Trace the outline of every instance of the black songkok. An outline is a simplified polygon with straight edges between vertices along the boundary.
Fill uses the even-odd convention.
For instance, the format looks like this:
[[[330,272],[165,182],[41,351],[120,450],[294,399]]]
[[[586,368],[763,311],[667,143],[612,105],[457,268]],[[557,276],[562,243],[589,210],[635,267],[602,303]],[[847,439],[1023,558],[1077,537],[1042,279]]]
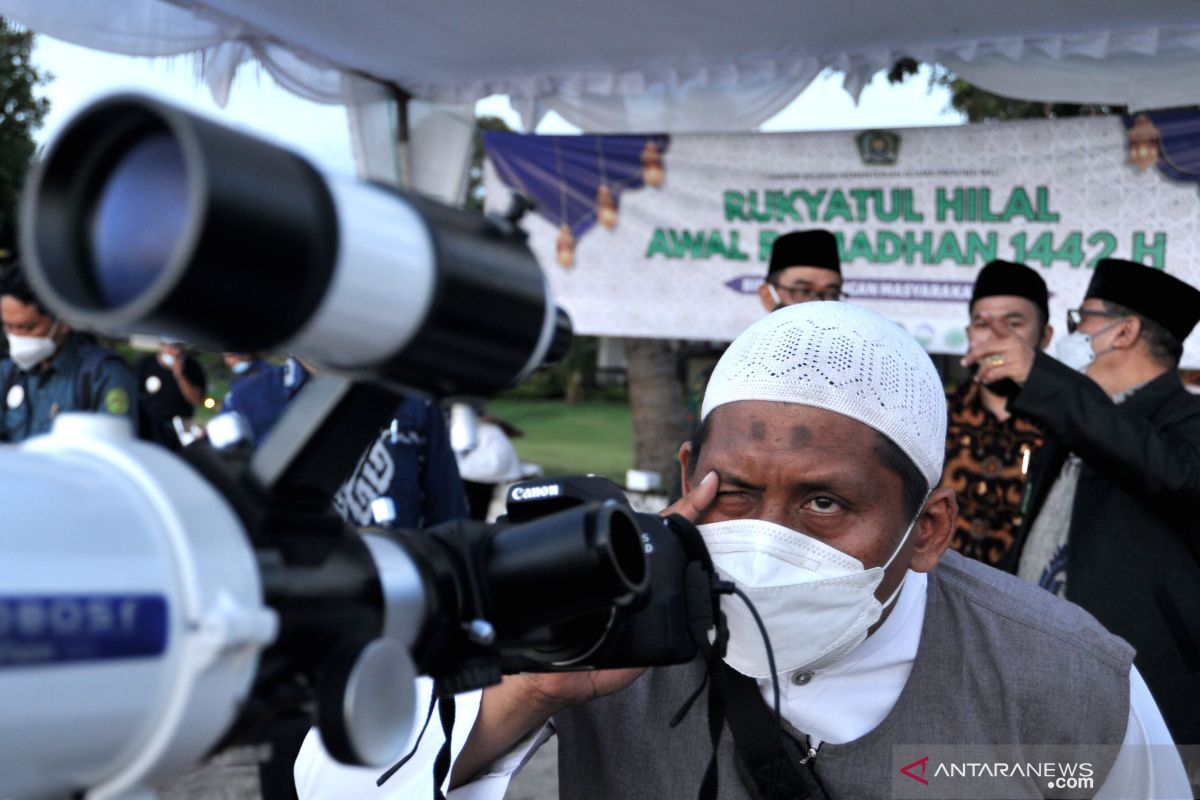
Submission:
[[[970,304],[970,308],[981,298],[993,296],[1016,296],[1031,300],[1040,312],[1043,320],[1049,320],[1048,291],[1045,281],[1035,270],[1023,264],[999,260],[993,260],[984,266],[976,278]]]
[[[788,233],[777,238],[773,244],[767,277],[790,267],[814,267],[828,269],[841,274],[839,252],[836,238],[829,231],[820,229]]]
[[[1161,325],[1182,344],[1200,319],[1200,290],[1165,272],[1139,263],[1117,259],[1103,259],[1098,263],[1088,287],[1085,298],[1097,298],[1121,305]]]

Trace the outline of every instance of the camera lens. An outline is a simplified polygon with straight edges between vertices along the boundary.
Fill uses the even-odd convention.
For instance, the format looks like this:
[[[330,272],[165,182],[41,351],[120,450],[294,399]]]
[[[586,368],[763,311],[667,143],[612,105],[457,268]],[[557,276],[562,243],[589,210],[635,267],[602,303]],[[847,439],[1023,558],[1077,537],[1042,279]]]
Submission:
[[[100,189],[90,221],[87,242],[90,253],[97,299],[103,308],[118,308],[143,294],[159,276],[175,251],[184,231],[189,211],[186,167],[182,151],[174,139],[164,132],[137,141],[117,160]]]
[[[640,586],[646,582],[647,563],[639,529],[633,517],[627,514],[612,514],[608,521],[608,534],[612,563],[622,581],[629,586]]]

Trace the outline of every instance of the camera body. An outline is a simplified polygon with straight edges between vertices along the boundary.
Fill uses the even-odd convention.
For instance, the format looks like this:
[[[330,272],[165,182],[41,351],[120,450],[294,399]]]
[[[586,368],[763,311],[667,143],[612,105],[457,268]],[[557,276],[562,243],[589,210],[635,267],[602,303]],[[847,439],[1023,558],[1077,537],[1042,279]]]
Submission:
[[[523,523],[540,516],[600,501],[628,509],[637,523],[647,563],[648,589],[636,603],[612,606],[607,612],[576,619],[544,630],[545,643],[503,659],[504,672],[543,672],[677,664],[688,662],[713,641],[722,640],[718,633],[723,627],[713,565],[700,533],[692,523],[678,515],[663,516],[634,512],[622,490],[607,479],[591,475],[574,475],[555,478],[539,478],[518,483],[509,488],[506,504],[508,523]]]
[[[409,554],[421,575],[428,623],[411,648],[418,673],[435,677],[440,695],[447,696],[497,683],[502,674],[590,670],[687,663],[715,640],[722,620],[711,559],[696,526],[679,515],[662,516],[635,512],[620,489],[604,477],[573,475],[524,481],[509,488],[506,515],[491,525],[464,519],[421,531],[371,531],[371,535],[391,538]]]

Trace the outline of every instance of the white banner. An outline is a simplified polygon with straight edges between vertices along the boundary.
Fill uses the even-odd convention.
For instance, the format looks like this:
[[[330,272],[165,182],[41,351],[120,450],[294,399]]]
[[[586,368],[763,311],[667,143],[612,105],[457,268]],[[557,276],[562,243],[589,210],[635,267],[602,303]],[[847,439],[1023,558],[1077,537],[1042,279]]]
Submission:
[[[671,136],[662,156],[662,185],[623,190],[614,227],[592,225],[576,238],[571,266],[558,265],[560,227],[535,214],[525,218],[531,244],[558,298],[582,334],[728,341],[764,313],[755,289],[763,279],[773,237],[791,230],[824,226],[841,238],[846,289],[853,301],[898,321],[934,353],[964,353],[967,304],[977,270],[993,258],[1024,262],[1044,276],[1051,291],[1051,321],[1059,337],[1066,332],[1066,310],[1079,306],[1096,261],[1108,256],[1145,262],[1200,287],[1200,197],[1196,183],[1174,182],[1155,169],[1130,165],[1126,129],[1118,117],[869,132]],[[503,210],[510,191],[490,167],[487,179],[489,209]],[[1200,367],[1200,334],[1187,341],[1183,366]]]

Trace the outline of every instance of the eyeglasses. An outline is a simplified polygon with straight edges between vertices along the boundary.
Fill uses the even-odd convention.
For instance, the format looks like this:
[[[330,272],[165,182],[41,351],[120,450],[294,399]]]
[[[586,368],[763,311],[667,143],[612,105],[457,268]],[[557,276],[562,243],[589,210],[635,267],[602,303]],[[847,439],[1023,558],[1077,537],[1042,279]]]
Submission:
[[[828,301],[837,301],[849,297],[839,286],[815,292],[806,284],[799,284],[791,286],[786,286],[775,283],[770,283],[780,292],[787,295],[791,303],[801,303],[813,300]]]
[[[1108,318],[1119,318],[1127,315],[1117,312],[1078,308],[1067,310],[1067,328],[1069,333],[1074,333],[1082,321],[1084,317],[1092,316]]]

